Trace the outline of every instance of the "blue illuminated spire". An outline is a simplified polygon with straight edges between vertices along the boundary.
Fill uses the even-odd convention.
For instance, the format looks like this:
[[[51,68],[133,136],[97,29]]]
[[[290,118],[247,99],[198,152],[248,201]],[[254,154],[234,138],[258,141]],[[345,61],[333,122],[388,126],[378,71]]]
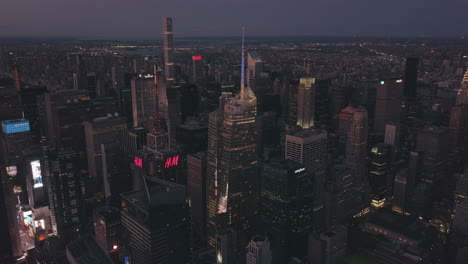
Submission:
[[[241,88],[240,90],[241,98],[245,98],[246,97],[245,84],[245,64],[244,45],[244,32],[245,30],[243,26],[242,28],[242,48],[241,57],[242,55],[241,64]]]

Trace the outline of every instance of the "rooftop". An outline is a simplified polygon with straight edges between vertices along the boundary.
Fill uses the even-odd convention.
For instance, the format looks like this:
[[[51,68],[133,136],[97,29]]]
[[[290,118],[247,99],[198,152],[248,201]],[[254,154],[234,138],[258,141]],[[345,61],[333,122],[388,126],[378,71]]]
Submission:
[[[325,130],[322,130],[310,128],[311,129],[302,130],[298,132],[294,133],[293,137],[294,136],[296,137],[305,138],[312,137],[320,135],[322,136],[325,135],[326,137],[327,133]]]
[[[417,222],[414,218],[406,216],[396,214],[388,211],[382,211],[382,212],[371,217],[366,221],[370,223],[389,230],[393,232],[401,234],[415,240],[419,240],[423,239],[424,235],[424,227],[422,223]]]
[[[186,198],[185,187],[181,185],[166,181],[158,179],[148,178],[145,179],[148,190],[148,194],[144,191],[133,191],[120,194],[123,199],[137,207],[144,212],[148,212],[149,205],[154,206],[173,204],[177,204],[184,203]]]
[[[100,248],[97,244],[95,240],[90,237],[84,237],[86,238],[81,238],[68,244],[67,249],[67,256],[70,262],[80,264],[93,264],[97,263],[104,264],[109,264],[113,263]]]

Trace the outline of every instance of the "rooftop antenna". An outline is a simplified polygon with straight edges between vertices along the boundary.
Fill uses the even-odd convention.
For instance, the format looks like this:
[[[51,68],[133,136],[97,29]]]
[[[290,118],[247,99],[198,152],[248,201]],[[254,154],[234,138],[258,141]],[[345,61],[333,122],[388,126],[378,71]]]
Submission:
[[[156,108],[156,115],[155,126],[157,130],[156,133],[160,133],[160,128],[161,130],[160,124],[159,105],[158,89],[157,72],[157,65],[155,62],[154,67],[154,82],[155,90]]]

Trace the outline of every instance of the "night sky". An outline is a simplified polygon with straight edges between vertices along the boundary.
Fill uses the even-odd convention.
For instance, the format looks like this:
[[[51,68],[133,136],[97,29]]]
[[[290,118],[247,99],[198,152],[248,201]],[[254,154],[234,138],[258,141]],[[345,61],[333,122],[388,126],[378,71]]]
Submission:
[[[352,35],[379,36],[457,36],[468,35],[468,0],[0,0],[0,37],[90,37],[94,38],[147,39],[161,38],[161,16],[173,16],[176,37],[200,36],[232,36],[240,34],[241,24],[246,26],[247,35],[258,36],[276,36],[299,35],[322,36],[348,36]]]

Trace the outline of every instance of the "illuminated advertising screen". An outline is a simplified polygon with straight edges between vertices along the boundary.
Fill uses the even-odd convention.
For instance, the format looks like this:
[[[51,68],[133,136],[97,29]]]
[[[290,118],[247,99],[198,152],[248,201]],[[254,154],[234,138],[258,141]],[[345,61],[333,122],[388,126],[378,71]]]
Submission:
[[[27,226],[32,226],[33,222],[33,220],[31,216],[28,216],[24,217],[24,225]]]
[[[45,229],[45,224],[44,219],[40,219],[42,220],[36,220],[34,221],[34,225],[36,229]]]
[[[23,213],[23,217],[31,216],[32,215],[32,211],[24,211]]]
[[[33,222],[32,215],[32,211],[24,211],[23,213],[24,225],[26,226],[31,225],[32,227]]]
[[[15,166],[7,166],[6,168],[6,172],[8,176],[13,177],[15,177],[17,174],[17,167]]]
[[[143,168],[143,159],[139,157],[135,156],[134,158],[134,162],[135,166],[142,168]]]
[[[15,120],[6,120],[2,122],[2,129],[4,133],[8,134],[12,134],[22,132],[30,131],[30,125],[28,120],[26,119],[19,119]]]
[[[13,192],[16,194],[23,192],[22,191],[22,187],[17,185],[16,184],[13,188]]]
[[[43,182],[42,178],[40,160],[30,161],[32,171],[34,188],[38,188],[43,186]]]

